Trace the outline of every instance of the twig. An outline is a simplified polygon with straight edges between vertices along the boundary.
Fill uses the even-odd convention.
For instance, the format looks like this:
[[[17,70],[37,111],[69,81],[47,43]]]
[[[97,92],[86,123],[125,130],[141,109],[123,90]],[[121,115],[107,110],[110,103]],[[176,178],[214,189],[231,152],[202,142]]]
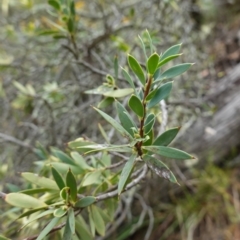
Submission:
[[[35,148],[32,146],[12,136],[6,135],[8,134],[0,133],[0,138],[4,139],[5,141],[13,143],[18,145],[22,147],[28,148],[30,150],[34,152]]]
[[[140,175],[136,178],[130,183],[126,186],[123,192],[128,190],[136,185],[146,176],[148,168],[147,165],[144,165],[143,169]],[[114,190],[114,191],[103,194],[96,197],[96,201],[101,201],[109,198],[114,197],[118,195],[118,190]]]
[[[0,192],[0,198],[5,199],[5,198],[7,194],[3,192]]]

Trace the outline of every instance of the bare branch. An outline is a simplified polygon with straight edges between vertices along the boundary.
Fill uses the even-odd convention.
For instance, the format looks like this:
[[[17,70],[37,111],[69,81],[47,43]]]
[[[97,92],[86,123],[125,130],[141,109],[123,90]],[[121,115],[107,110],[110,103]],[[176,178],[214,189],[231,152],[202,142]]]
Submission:
[[[4,139],[5,141],[13,143],[18,145],[22,147],[28,148],[29,150],[34,151],[35,149],[34,147],[14,137],[3,133],[0,133],[0,138]]]

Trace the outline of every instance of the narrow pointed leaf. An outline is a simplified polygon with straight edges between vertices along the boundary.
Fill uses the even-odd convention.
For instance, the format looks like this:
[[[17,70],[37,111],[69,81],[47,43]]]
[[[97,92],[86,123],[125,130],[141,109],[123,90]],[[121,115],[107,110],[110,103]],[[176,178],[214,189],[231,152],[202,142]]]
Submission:
[[[155,115],[152,113],[150,113],[147,117],[145,122],[144,129],[144,133],[147,134],[150,132],[153,127],[153,126],[155,122]]]
[[[21,193],[11,193],[7,194],[4,200],[8,203],[14,206],[22,208],[40,208],[46,206],[47,206],[44,202],[31,196]]]
[[[131,173],[134,166],[134,163],[136,158],[136,154],[133,154],[129,159],[123,168],[122,172],[121,173],[118,185],[118,194],[119,196],[124,189],[126,185],[127,181],[130,176],[130,172]]]
[[[22,177],[28,181],[41,187],[47,188],[49,189],[58,190],[58,187],[55,181],[51,180],[51,179],[39,176],[33,173],[27,172],[25,172],[21,174]]]
[[[157,104],[161,102],[160,101],[168,97],[171,91],[172,87],[172,82],[169,82],[163,85],[159,88],[158,89],[155,94],[154,96],[149,102],[147,106],[148,108],[152,108],[153,107]]]
[[[127,88],[123,89],[118,89],[109,91],[104,93],[103,95],[107,97],[117,98],[121,98],[126,96],[134,92],[134,89],[130,88]]]
[[[60,196],[62,199],[63,200],[67,200],[70,192],[70,187],[64,187],[60,192]]]
[[[77,185],[76,180],[70,168],[69,170],[66,177],[66,184],[70,189],[70,194],[73,201],[75,201],[77,197]]]
[[[191,155],[181,150],[174,148],[167,147],[163,146],[144,146],[143,149],[144,149],[157,154],[164,157],[170,158],[184,160],[189,159],[193,159],[195,158]]]
[[[89,206],[95,202],[96,202],[96,198],[92,196],[86,196],[88,197],[84,197],[79,200],[75,203],[75,207],[81,208],[85,208],[85,207]]]
[[[101,109],[105,108],[110,105],[114,102],[114,98],[112,97],[106,97],[98,103],[97,107]]]
[[[122,69],[122,70],[124,77],[128,82],[130,85],[134,90],[135,92],[135,88],[133,80],[127,71],[123,68]]]
[[[146,162],[146,163],[151,170],[159,176],[164,178],[170,181],[170,182],[178,184],[176,177],[174,175],[170,169],[161,161],[153,157],[148,155],[144,155],[143,158],[144,162]]]
[[[151,131],[147,134],[149,137],[149,139],[147,141],[143,142],[143,146],[151,146],[153,142],[154,134],[154,132],[152,128]]]
[[[143,50],[146,61],[147,59],[146,48],[144,43],[141,37],[139,35],[138,37],[140,41],[141,45],[141,46]]]
[[[156,139],[153,144],[153,145],[162,146],[167,146],[171,143],[178,133],[180,129],[178,126],[177,128],[173,128],[166,131],[156,138]]]
[[[170,68],[161,74],[159,78],[154,82],[157,82],[162,81],[164,79],[168,79],[173,78],[179,75],[180,75],[188,70],[193,64],[191,63],[183,63],[185,64],[180,64]]]
[[[56,226],[60,219],[61,218],[56,218],[56,217],[52,219],[39,235],[36,240],[41,240],[45,238],[45,236],[47,236],[50,231]]]
[[[71,159],[68,155],[61,151],[53,148],[52,147],[51,151],[54,156],[58,158],[63,162],[68,164],[75,165],[75,164],[72,158]]]
[[[166,50],[161,57],[160,60],[161,61],[166,58],[170,56],[178,54],[180,50],[182,44],[178,44],[176,45],[175,45]]]
[[[154,74],[158,66],[159,58],[160,58],[158,54],[156,53],[152,54],[148,59],[147,62],[147,66],[148,72],[152,75]]]
[[[119,67],[118,62],[118,56],[115,56],[114,61],[114,68],[115,78],[118,79],[118,71]]]
[[[133,56],[129,55],[128,56],[128,61],[129,65],[133,72],[134,72],[141,82],[143,86],[144,86],[146,82],[145,75],[142,68],[138,62]]]
[[[117,152],[130,152],[132,151],[130,147],[128,146],[130,145],[115,145],[100,144],[96,145],[90,145],[82,147],[77,148],[80,149],[86,148],[86,151],[83,152],[86,154],[87,154],[98,151],[102,151]]]
[[[48,0],[48,4],[50,5],[54,8],[59,11],[61,8],[61,7],[58,1],[54,0]]]
[[[73,208],[69,208],[68,213],[68,221],[69,219],[68,223],[70,227],[72,235],[73,234],[75,234],[75,217]]]
[[[102,236],[106,235],[105,234],[105,224],[103,219],[99,211],[97,206],[93,205],[92,204],[91,209],[92,216],[94,223],[95,227],[98,233]]]
[[[27,217],[34,213],[36,213],[36,212],[48,209],[48,206],[42,206],[44,207],[35,208],[27,211],[23,213],[19,216],[17,216],[19,217],[15,220],[20,219],[24,217]]]
[[[88,186],[91,185],[96,185],[101,183],[102,182],[101,177],[101,172],[99,171],[94,171],[96,172],[91,172],[87,173],[82,181],[82,187]]]
[[[20,229],[21,230],[22,229],[26,226],[32,222],[37,220],[43,217],[53,213],[55,211],[52,209],[48,210],[47,210],[41,213],[34,217],[29,219]]]
[[[146,32],[148,38],[150,49],[151,55],[153,52],[153,46],[152,39],[147,29]]]
[[[53,167],[51,167],[53,178],[54,176],[54,179],[60,190],[65,187],[65,184],[63,179],[59,172]]]
[[[147,94],[146,101],[150,101],[154,96],[158,90],[158,88],[153,89],[148,95]]]
[[[132,95],[128,102],[129,106],[133,112],[135,112],[139,117],[143,117],[144,115],[144,108],[141,101],[136,95]]]
[[[73,159],[74,159],[76,163],[80,168],[84,170],[88,170],[92,168],[86,163],[86,162],[82,156],[77,152],[71,152],[70,154]]]
[[[130,139],[132,139],[132,136],[122,127],[120,123],[119,123],[110,116],[102,111],[96,108],[93,108],[107,121],[120,133],[124,136]]]
[[[66,224],[64,228],[64,232],[63,235],[62,240],[72,240],[72,234],[68,221],[69,221],[68,217],[67,220]]]
[[[162,66],[168,62],[182,55],[183,54],[175,54],[177,55],[172,55],[166,58],[165,58],[159,62],[157,68],[161,67]]]
[[[76,230],[81,239],[82,240],[94,240],[93,236],[92,236],[88,227],[88,226],[85,221],[81,215],[78,215],[76,221]]]
[[[116,102],[116,107],[119,119],[121,123],[125,130],[127,130],[132,137],[134,136],[132,128],[136,128],[137,130],[137,127],[133,120],[132,119],[130,115],[122,104],[117,101]]]

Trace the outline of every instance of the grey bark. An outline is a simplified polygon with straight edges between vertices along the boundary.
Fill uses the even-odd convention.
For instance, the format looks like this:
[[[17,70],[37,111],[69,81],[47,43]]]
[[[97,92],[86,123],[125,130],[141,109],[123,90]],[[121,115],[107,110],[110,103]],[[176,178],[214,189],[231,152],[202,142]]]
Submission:
[[[226,162],[234,151],[239,154],[240,150],[240,63],[234,68],[225,77],[217,81],[217,82],[209,91],[206,95],[204,101],[212,101],[217,107],[216,113],[211,117],[201,117],[176,141],[175,145],[197,156],[198,160],[198,165],[203,166],[205,165],[207,161],[212,161],[215,163],[226,163]]]

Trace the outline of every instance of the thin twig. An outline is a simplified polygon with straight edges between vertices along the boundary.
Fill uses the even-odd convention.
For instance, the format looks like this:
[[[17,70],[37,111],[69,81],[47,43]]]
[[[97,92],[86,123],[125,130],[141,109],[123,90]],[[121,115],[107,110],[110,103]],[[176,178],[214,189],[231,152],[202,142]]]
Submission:
[[[148,168],[147,165],[144,165],[144,167],[141,173],[138,177],[131,181],[132,182],[128,184],[123,191],[123,192],[128,190],[136,185],[146,176]],[[110,198],[114,197],[118,195],[118,190],[114,190],[114,191],[103,194],[96,197],[96,201],[100,201]]]
[[[13,143],[18,145],[22,147],[28,148],[30,150],[34,152],[35,148],[32,146],[12,136],[2,133],[0,133],[0,138],[4,139],[5,141]]]
[[[7,194],[3,192],[0,192],[0,198],[5,199],[5,198]]]

